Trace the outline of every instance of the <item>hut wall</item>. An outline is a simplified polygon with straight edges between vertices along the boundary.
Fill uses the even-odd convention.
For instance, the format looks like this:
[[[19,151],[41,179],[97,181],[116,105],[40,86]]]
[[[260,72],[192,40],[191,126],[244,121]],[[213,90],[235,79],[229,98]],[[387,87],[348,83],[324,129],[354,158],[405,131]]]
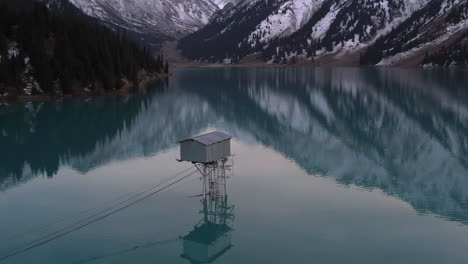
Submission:
[[[182,144],[180,149],[181,153],[181,159],[186,161],[203,162],[207,162],[206,159],[206,146],[198,142],[191,140],[180,143]]]
[[[206,160],[209,161],[213,161],[228,157],[230,156],[230,141],[228,140],[226,141],[225,141],[214,144],[207,146],[206,151]]]

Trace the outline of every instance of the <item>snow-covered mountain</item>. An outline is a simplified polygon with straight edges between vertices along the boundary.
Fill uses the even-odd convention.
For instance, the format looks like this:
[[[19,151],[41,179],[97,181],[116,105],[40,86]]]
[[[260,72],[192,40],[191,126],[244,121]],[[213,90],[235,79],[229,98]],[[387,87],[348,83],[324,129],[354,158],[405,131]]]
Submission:
[[[386,49],[379,57],[370,53],[373,63],[389,64],[398,63],[401,56],[409,56],[405,51],[410,51],[410,55],[416,55],[434,48],[450,39],[468,28],[466,1],[462,0],[297,0],[242,0],[217,13],[206,27],[183,39],[180,44],[183,54],[192,59],[203,60],[211,62],[236,61],[246,56],[254,54],[265,61],[279,63],[306,59],[321,63],[337,60],[350,60],[354,65],[359,63],[359,54],[366,52],[368,47],[385,40],[386,45],[376,46],[377,50]]]
[[[448,64],[454,66],[464,66],[468,65],[468,46],[466,42],[468,38],[468,2],[465,0],[433,0],[389,33],[374,43],[365,56],[370,57],[372,63],[377,63],[381,65],[408,64],[415,60],[419,61],[423,58],[423,63],[431,64],[439,60],[438,64]],[[465,52],[459,52],[454,58],[450,59],[449,53],[441,59],[441,54],[448,51],[452,52],[454,48]],[[431,55],[436,55],[432,59]]]
[[[212,15],[219,10],[218,6],[210,0],[110,0],[70,0],[71,3],[82,10],[87,14],[100,20],[112,25],[116,25],[134,31],[147,34],[154,34],[171,38],[177,38],[197,30],[209,22]],[[219,1],[219,4],[223,6],[226,1]]]
[[[61,3],[54,3],[69,1],[85,13],[114,28],[128,30],[133,38],[158,46],[164,39],[177,39],[183,37],[179,44],[182,54],[190,59],[211,62],[235,63],[244,58],[259,60],[271,63],[292,63],[297,62],[318,64],[337,63],[351,65],[368,64],[391,65],[432,65],[459,66],[468,65],[468,5],[466,0],[126,0],[37,0],[48,2],[57,9],[64,9]]]

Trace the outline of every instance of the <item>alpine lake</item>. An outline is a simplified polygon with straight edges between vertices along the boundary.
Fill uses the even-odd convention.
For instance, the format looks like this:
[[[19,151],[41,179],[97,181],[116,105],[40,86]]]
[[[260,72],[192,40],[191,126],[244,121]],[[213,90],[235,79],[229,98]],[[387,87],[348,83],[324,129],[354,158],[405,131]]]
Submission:
[[[204,263],[240,264],[303,263],[411,264],[418,263],[468,263],[468,69],[437,69],[264,67],[260,68],[175,68],[169,80],[153,82],[144,93],[98,97],[8,102],[0,102],[0,256],[2,264],[153,263],[173,264]],[[201,177],[190,162],[178,162],[180,140],[211,131],[221,131],[232,136],[225,195],[218,199],[200,196],[203,188]],[[132,196],[150,188],[150,192],[166,186],[163,190],[117,212],[112,211],[132,201]],[[207,223],[209,219],[221,222],[222,226]],[[93,222],[98,216],[113,213]]]

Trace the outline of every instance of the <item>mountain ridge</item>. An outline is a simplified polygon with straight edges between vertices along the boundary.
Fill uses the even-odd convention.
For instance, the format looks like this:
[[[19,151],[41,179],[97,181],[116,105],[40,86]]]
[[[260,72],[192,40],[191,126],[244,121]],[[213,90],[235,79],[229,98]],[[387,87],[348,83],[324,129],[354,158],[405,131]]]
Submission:
[[[228,2],[219,0],[215,3],[210,0],[157,0],[153,1],[141,0],[129,0],[125,1],[117,0],[70,0],[72,4],[79,8],[89,15],[107,23],[117,25],[139,33],[154,34],[166,38],[172,39],[180,37],[197,30],[209,22],[210,17],[223,6]]]
[[[440,44],[447,44],[446,40],[462,31],[468,30],[468,14],[466,1],[456,0],[355,0],[338,1],[334,0],[291,0],[247,1],[243,0],[236,3],[226,10],[216,13],[208,25],[196,32],[182,39],[179,45],[183,55],[193,60],[213,63],[214,62],[235,63],[248,56],[253,55],[267,63],[294,63],[300,60],[313,64],[323,61],[323,58],[331,58],[336,61],[342,61],[352,56],[356,57],[355,65],[401,65],[407,57],[415,57],[413,64],[420,65],[429,61],[431,53],[437,53],[435,49]],[[464,54],[464,45],[460,45],[458,40],[452,44],[459,46],[460,54]],[[465,59],[454,64],[458,65],[468,65]],[[421,52],[417,50],[411,51],[411,48],[419,48]],[[205,46],[211,47],[208,49],[201,49]],[[442,64],[451,64],[445,60]]]

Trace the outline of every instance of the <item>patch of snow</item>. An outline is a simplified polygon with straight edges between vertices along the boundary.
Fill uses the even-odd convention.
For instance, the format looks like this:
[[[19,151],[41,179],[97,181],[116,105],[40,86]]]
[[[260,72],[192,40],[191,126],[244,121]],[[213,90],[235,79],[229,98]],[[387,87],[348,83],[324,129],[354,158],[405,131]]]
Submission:
[[[382,59],[377,65],[380,66],[389,66],[394,65],[409,57],[422,52],[427,49],[433,47],[437,46],[447,40],[452,36],[457,33],[468,28],[468,21],[464,21],[457,24],[453,24],[447,27],[444,33],[440,36],[432,41],[421,44],[418,46],[407,51],[399,53],[393,56]]]
[[[312,29],[312,33],[311,35],[312,39],[314,39],[318,40],[323,38],[329,29],[331,25],[331,24],[336,17],[340,10],[341,9],[335,6],[337,5],[334,5],[329,13],[314,25]]]
[[[248,42],[254,45],[257,39],[258,39],[260,43],[264,43],[274,38],[287,36],[299,30],[311,17],[320,7],[324,0],[288,0],[276,11],[259,24],[255,30],[249,35]]]
[[[214,4],[215,4],[221,9],[222,9],[229,3],[236,2],[233,0],[212,0]]]
[[[18,43],[14,41],[13,41],[9,43],[8,54],[8,59],[11,59],[16,57],[19,56],[19,52]]]
[[[218,6],[210,0],[159,0],[155,1],[141,0],[70,0],[72,4],[81,9],[84,13],[108,23],[141,33],[161,34],[167,36],[177,37],[197,30],[209,22],[212,15],[219,10]]]
[[[28,95],[32,95],[33,91],[37,91],[39,93],[43,93],[43,91],[40,86],[39,84],[34,77],[34,69],[30,62],[29,56],[24,60],[26,65],[24,72],[22,73],[21,80],[24,86],[23,91],[24,94],[30,96]]]

